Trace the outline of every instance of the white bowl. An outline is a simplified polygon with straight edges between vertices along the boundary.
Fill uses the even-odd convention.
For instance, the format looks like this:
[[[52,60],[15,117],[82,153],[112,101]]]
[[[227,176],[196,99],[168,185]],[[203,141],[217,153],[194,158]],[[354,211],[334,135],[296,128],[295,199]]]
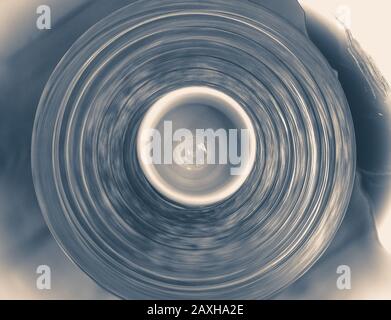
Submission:
[[[257,145],[255,131],[251,120],[244,109],[232,98],[226,94],[213,88],[201,86],[194,86],[175,90],[163,96],[154,103],[147,112],[138,131],[137,144],[137,155],[142,169],[146,177],[152,186],[165,197],[179,204],[192,207],[212,205],[228,198],[236,192],[243,184],[251,172],[254,165]],[[194,152],[189,154],[191,158],[179,157],[175,151],[180,142],[171,139],[179,129],[186,129],[193,133]],[[199,129],[204,130],[211,129],[215,131],[222,128],[221,133],[226,132],[227,141],[216,139],[216,150],[206,143],[200,144],[196,142],[197,133]],[[151,130],[159,134],[161,141],[161,151],[163,155],[156,157],[162,161],[151,161]],[[235,172],[235,166],[232,162],[229,154],[232,143],[237,147],[239,157],[241,154],[240,173]],[[202,149],[205,153],[205,164],[196,164],[195,154]],[[227,146],[227,164],[218,155],[223,146]],[[229,130],[237,130],[238,142],[234,142]],[[207,161],[208,152],[214,153],[216,157],[213,163]],[[244,132],[248,135],[246,140],[241,136]],[[240,153],[246,149],[247,153]],[[173,160],[168,162],[163,160]]]

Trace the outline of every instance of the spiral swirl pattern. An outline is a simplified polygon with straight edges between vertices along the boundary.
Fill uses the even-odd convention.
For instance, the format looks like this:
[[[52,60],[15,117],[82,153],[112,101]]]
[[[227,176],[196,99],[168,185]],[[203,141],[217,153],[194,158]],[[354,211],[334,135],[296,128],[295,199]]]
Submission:
[[[302,275],[321,255],[332,239],[343,217],[350,198],[355,168],[355,145],[352,121],[344,94],[334,72],[313,44],[295,28],[265,9],[248,1],[207,0],[203,1],[153,0],[134,2],[95,25],[75,43],[61,61],[52,75],[42,96],[36,117],[33,137],[32,156],[33,177],[39,202],[50,229],[68,256],[103,287],[123,298],[207,299],[258,299],[270,297]],[[208,207],[188,208],[170,202],[152,188],[142,173],[135,150],[137,131],[144,114],[155,101],[172,90],[188,86],[207,86],[224,92],[240,103],[250,116],[257,131],[257,157],[255,167],[242,188],[228,200]]]

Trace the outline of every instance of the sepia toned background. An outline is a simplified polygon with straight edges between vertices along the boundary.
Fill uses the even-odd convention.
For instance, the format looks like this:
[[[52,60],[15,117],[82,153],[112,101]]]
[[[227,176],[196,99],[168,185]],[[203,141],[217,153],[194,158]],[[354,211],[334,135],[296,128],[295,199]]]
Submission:
[[[130,2],[123,0],[104,1],[62,0],[1,0],[0,5],[0,234],[0,299],[116,299],[98,286],[74,265],[62,252],[48,231],[36,203],[30,170],[30,147],[31,132],[36,105],[49,75],[62,56],[73,42],[92,25],[108,14]],[[319,261],[315,267],[296,283],[276,297],[283,299],[391,299],[391,220],[391,193],[389,202],[381,205],[375,219],[369,214],[373,206],[362,190],[356,190],[357,204],[352,210],[361,211],[361,222],[368,225],[366,235],[359,239],[338,235],[345,245],[334,250]],[[370,2],[365,0],[300,0],[302,4],[324,16],[338,26],[342,15],[357,40],[374,61],[385,77],[391,82],[391,45],[389,41],[391,2],[387,0],[374,0]],[[52,10],[52,30],[40,31],[35,28],[37,5],[48,4]],[[40,291],[36,289],[36,267],[45,264],[52,268],[52,291]],[[338,265],[349,265],[352,270],[352,291],[339,291],[336,286],[337,270]],[[354,224],[343,228],[355,228]]]

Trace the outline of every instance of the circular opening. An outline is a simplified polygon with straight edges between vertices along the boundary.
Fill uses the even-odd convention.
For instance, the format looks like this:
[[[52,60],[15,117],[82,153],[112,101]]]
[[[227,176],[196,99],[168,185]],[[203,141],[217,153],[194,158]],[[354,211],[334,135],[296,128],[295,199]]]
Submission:
[[[256,137],[254,128],[250,119],[243,108],[233,99],[223,92],[207,87],[187,87],[168,93],[153,104],[146,114],[139,129],[137,143],[137,154],[143,172],[153,187],[165,197],[177,203],[189,206],[201,206],[210,205],[225,200],[237,191],[249,175],[255,162],[256,146]]]

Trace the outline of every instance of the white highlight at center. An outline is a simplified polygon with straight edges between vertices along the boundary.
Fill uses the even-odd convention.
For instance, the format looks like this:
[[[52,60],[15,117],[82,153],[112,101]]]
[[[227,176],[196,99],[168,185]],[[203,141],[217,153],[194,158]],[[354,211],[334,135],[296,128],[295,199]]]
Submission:
[[[208,87],[194,86],[175,90],[167,94],[154,103],[145,115],[138,132],[137,143],[137,154],[142,169],[146,177],[154,188],[166,197],[178,203],[190,206],[202,206],[209,205],[223,201],[238,191],[250,174],[254,166],[257,148],[255,130],[251,120],[244,109],[232,98],[223,92]],[[156,168],[156,163],[151,163],[151,161],[145,161],[146,155],[150,156],[150,143],[151,131],[155,130],[160,123],[165,120],[164,118],[170,111],[190,103],[198,103],[211,106],[231,120],[241,131],[245,130],[248,133],[246,138],[247,142],[246,155],[242,157],[243,163],[240,163],[240,172],[229,178],[229,182],[208,192],[193,194],[187,190],[185,191],[172,184],[168,183],[161,176]],[[203,159],[212,154],[207,152],[210,146],[209,146],[196,140],[192,142],[196,147],[196,154],[187,154],[188,162],[192,164],[195,158],[196,162],[195,167],[200,164],[198,160]],[[183,157],[178,155],[173,152],[174,162],[183,160]],[[165,153],[164,157],[158,157],[164,159],[168,158]],[[158,139],[162,141],[166,139],[159,137]],[[207,113],[204,117],[208,117]]]

